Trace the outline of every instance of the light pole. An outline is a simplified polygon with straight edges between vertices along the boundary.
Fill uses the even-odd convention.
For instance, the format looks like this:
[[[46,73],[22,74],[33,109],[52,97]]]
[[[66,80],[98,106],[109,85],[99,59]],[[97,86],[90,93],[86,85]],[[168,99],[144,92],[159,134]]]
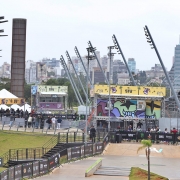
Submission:
[[[111,74],[111,57],[115,54],[117,53],[112,53],[112,49],[116,48],[114,47],[116,46],[110,46],[108,47],[109,53],[108,52],[109,60],[109,102],[108,106],[109,114],[108,127],[108,131],[110,131],[110,115],[112,106],[111,103],[111,95],[110,97],[111,89],[111,79],[112,81]]]
[[[180,103],[176,93],[174,89],[174,87],[173,87],[168,74],[165,67],[163,62],[161,58],[157,48],[152,37],[150,32],[147,26],[145,26],[144,28],[146,39],[147,37],[147,42],[149,43],[152,49],[154,49],[157,55],[159,60],[162,67],[167,80],[172,91],[177,105],[178,107],[179,109],[180,107]]]
[[[87,93],[86,100],[86,118],[85,133],[85,144],[87,144],[87,129],[88,115],[88,101],[89,103],[88,94],[88,87],[89,73],[89,61],[95,59],[95,56],[89,54],[92,53],[93,53],[93,51],[97,50],[94,48],[88,47],[90,48],[86,48],[88,52],[88,56],[86,56],[87,60],[87,73],[86,82],[87,80],[86,89],[86,95]]]

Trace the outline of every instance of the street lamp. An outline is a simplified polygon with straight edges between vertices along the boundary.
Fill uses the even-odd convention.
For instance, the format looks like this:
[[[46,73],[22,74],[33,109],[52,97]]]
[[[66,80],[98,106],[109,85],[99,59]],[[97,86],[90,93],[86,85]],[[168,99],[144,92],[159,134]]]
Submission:
[[[108,47],[109,53],[108,52],[109,60],[109,102],[108,106],[109,112],[109,116],[108,127],[108,131],[110,131],[110,114],[112,107],[110,94],[111,90],[111,86],[110,88],[111,84],[111,79],[112,81],[111,74],[111,57],[115,55],[113,54],[117,54],[116,53],[112,53],[112,49],[116,48],[114,47],[116,46],[110,46]]]
[[[85,142],[87,145],[87,128],[88,114],[87,116],[88,112],[88,106],[87,108],[89,100],[88,97],[88,84],[89,80],[88,82],[89,78],[89,62],[90,60],[94,60],[95,58],[95,56],[91,55],[96,49],[97,48],[90,47],[88,48],[86,48],[88,53],[88,56],[86,56],[87,62],[87,73],[86,82],[87,80],[86,89],[86,95],[87,93],[86,100],[86,118],[85,133]]]

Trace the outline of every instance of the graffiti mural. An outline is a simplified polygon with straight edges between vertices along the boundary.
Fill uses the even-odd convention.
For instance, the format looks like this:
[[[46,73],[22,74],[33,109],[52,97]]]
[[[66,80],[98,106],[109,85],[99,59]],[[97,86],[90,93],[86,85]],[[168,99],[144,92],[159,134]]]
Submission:
[[[111,100],[110,116],[113,117],[123,117],[140,118],[144,119],[145,118],[150,118],[152,119],[156,118],[160,118],[161,112],[161,105],[160,107],[161,102],[159,101],[150,101],[144,102],[146,101],[132,100],[119,99],[117,100]],[[106,99],[98,99],[97,102],[97,116],[108,116],[109,114],[109,101]]]
[[[146,118],[157,119],[161,117],[161,113],[160,108],[161,110],[161,102],[159,101],[146,101]]]

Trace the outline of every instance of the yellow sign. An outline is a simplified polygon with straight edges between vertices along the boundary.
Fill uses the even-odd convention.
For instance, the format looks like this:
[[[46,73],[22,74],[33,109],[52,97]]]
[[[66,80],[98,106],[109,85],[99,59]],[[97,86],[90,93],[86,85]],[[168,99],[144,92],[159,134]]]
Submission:
[[[104,95],[109,94],[109,86],[107,85],[95,85],[94,88],[94,93],[97,94],[106,94]],[[120,90],[119,86],[115,85],[110,85],[110,94],[120,94]]]
[[[111,85],[110,88],[110,94],[113,95],[132,95],[149,96],[166,96],[166,88],[164,87],[158,87],[140,86],[125,86],[115,85]],[[109,93],[109,86],[107,85],[95,85],[94,88],[94,93],[97,94],[108,95]]]
[[[50,86],[42,85],[38,85],[37,88],[37,92],[54,92],[52,93],[57,92],[62,92],[67,93],[68,91],[68,86]]]
[[[5,99],[0,98],[0,104],[6,104],[10,105],[15,104],[24,104],[25,102],[26,101],[22,98],[3,98]]]

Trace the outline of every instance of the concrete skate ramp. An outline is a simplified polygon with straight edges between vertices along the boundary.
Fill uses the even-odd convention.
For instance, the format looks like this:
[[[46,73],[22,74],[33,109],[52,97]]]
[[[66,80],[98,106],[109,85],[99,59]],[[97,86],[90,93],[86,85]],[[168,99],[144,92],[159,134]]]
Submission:
[[[103,154],[106,155],[111,155],[128,156],[145,156],[145,150],[141,150],[137,155],[137,149],[143,144],[137,143],[132,143],[126,144],[128,143],[113,144],[111,143],[107,145],[106,149]],[[157,144],[153,144],[152,147],[158,149],[156,150],[162,149],[164,150],[160,153],[155,152],[151,152],[150,156],[152,157],[156,157],[173,158],[180,158],[180,146],[178,145],[173,145]]]

